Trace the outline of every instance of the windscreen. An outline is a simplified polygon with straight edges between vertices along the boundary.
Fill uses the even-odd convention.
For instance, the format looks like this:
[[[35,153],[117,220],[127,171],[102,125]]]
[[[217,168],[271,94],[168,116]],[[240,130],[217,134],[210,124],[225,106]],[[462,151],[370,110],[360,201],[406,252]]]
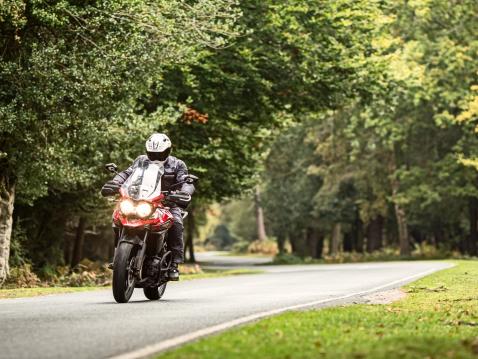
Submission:
[[[135,166],[131,175],[123,185],[123,188],[128,196],[129,197],[134,200],[149,200],[161,194],[161,178],[164,172],[164,166],[151,162],[149,159],[139,160]]]

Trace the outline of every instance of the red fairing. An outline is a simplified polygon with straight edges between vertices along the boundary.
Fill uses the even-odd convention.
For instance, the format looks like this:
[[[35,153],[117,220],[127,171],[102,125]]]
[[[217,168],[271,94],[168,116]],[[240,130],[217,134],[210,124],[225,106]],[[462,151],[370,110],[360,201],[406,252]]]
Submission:
[[[161,202],[164,198],[164,194],[161,193],[160,195],[152,199],[151,198],[151,202],[157,204],[158,206],[162,206]]]
[[[115,225],[120,226],[135,228],[141,227],[149,225],[154,233],[162,230],[169,229],[172,225],[174,220],[172,214],[165,208],[157,207],[154,213],[151,217],[145,219],[137,218],[129,218],[126,216],[124,216],[118,208],[114,211],[113,218]]]

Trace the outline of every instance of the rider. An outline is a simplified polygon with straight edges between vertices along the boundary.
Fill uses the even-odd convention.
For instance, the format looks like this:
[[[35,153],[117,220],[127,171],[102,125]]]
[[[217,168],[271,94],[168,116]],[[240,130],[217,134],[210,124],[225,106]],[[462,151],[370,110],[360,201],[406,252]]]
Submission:
[[[184,181],[188,173],[187,167],[183,161],[171,155],[172,144],[168,136],[162,133],[153,133],[146,142],[146,155],[142,155],[137,158],[129,168],[117,174],[114,179],[107,182],[102,188],[101,193],[104,196],[109,196],[118,193],[121,186],[127,179],[132,174],[135,164],[147,157],[152,162],[164,165],[164,174],[161,180],[161,188],[164,190],[170,190],[173,185],[178,182]],[[167,241],[168,247],[172,254],[172,263],[168,274],[170,280],[179,280],[179,275],[178,264],[183,262],[184,258],[183,233],[183,219],[181,214],[181,210],[177,205],[171,204],[170,211],[174,217],[173,226],[168,230]],[[182,184],[181,191],[192,195],[194,191],[194,185],[187,183]]]

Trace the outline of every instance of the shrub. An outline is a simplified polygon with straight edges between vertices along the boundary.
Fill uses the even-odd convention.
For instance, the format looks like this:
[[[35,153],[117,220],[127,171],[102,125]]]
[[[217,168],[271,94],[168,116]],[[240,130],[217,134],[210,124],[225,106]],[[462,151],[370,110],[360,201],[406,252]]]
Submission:
[[[83,259],[72,271],[68,271],[68,267],[59,267],[57,272],[59,273],[57,280],[58,284],[62,286],[80,287],[85,286],[106,286],[111,284],[112,278],[112,272],[106,265],[99,262],[91,261],[87,259]]]
[[[61,286],[70,287],[98,286],[107,286],[111,284],[111,271],[106,268],[104,270],[97,272],[93,271],[89,271],[73,272],[66,276],[60,278],[60,282]]]
[[[458,253],[450,252],[444,249],[438,249],[430,248],[430,246],[423,246],[414,251],[410,257],[404,258],[400,256],[400,252],[398,248],[384,248],[379,251],[375,251],[371,253],[342,252],[332,256],[325,254],[319,259],[308,257],[302,258],[293,254],[280,254],[275,257],[273,261],[274,264],[294,264],[345,263],[368,262],[404,260],[416,260],[439,259],[452,258],[459,259],[463,259],[465,258]]]
[[[248,253],[257,254],[276,255],[278,252],[278,247],[276,242],[268,239],[262,241],[256,240],[249,244],[248,249],[247,248]]]
[[[23,265],[11,268],[10,273],[4,285],[5,288],[27,288],[40,286],[42,283],[38,276],[33,272],[30,264],[23,264]]]
[[[25,249],[24,245],[28,240],[27,234],[24,228],[20,226],[20,221],[17,221],[14,228],[12,232],[10,247],[10,254],[9,261],[10,267],[21,267],[31,262],[26,258],[28,257]]]
[[[232,252],[237,253],[246,253],[248,252],[248,248],[250,244],[250,242],[241,240],[242,241],[235,242],[231,248]]]

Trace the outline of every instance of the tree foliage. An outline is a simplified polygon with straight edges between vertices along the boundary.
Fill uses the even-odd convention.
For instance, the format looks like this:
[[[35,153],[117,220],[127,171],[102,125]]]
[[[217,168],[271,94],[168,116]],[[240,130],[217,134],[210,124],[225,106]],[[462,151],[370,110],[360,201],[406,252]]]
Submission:
[[[332,238],[329,246],[358,251],[378,249],[385,244],[399,247],[404,256],[424,241],[475,254],[478,240],[478,178],[476,174],[477,66],[477,1],[447,2],[436,0],[406,2],[353,0],[299,1],[171,0],[141,1],[8,0],[0,8],[0,279],[9,247],[9,234],[14,216],[20,232],[33,240],[25,250],[36,266],[61,263],[61,254],[81,217],[92,229],[108,223],[108,206],[98,197],[98,190],[107,176],[102,170],[104,162],[116,162],[124,168],[143,150],[144,141],[151,132],[166,131],[173,140],[174,152],[201,178],[194,208],[204,208],[205,204],[246,193],[261,178],[268,226],[282,245],[288,236],[296,253],[320,257],[324,238]],[[41,247],[53,248],[51,256],[41,252]],[[241,238],[254,236],[245,230]]]
[[[182,1],[96,1],[82,2],[59,0],[50,2],[38,1],[9,1],[0,11],[1,54],[0,71],[0,156],[2,182],[6,188],[2,198],[12,198],[16,187],[17,202],[35,203],[35,199],[51,193],[50,200],[62,198],[61,194],[78,193],[86,195],[65,206],[75,207],[85,200],[93,200],[102,177],[100,172],[103,162],[114,156],[124,159],[134,156],[130,146],[132,139],[145,138],[152,129],[165,124],[173,116],[178,116],[178,110],[165,106],[146,116],[140,110],[137,99],[149,92],[152,85],[162,74],[167,66],[194,61],[196,52],[206,46],[221,47],[234,33],[234,22],[238,14],[233,0],[202,0],[190,4]],[[0,214],[6,230],[2,233],[0,259],[8,258],[9,236],[11,229],[11,211]],[[0,264],[0,280],[4,277],[5,265]],[[75,196],[62,196],[71,199]]]
[[[315,195],[315,210],[302,212],[307,216],[314,212],[318,217],[313,223],[326,219],[344,226],[355,233],[358,229],[354,207],[358,209],[358,220],[368,228],[380,219],[389,243],[400,246],[402,255],[409,255],[411,250],[423,241],[446,248],[450,248],[474,254],[477,246],[477,178],[476,171],[463,165],[472,164],[477,146],[474,130],[476,124],[475,93],[476,79],[477,28],[476,15],[478,11],[476,1],[464,1],[456,3],[436,1],[419,1],[406,3],[385,2],[382,8],[380,28],[373,41],[375,51],[373,56],[385,68],[377,78],[377,85],[367,98],[355,98],[333,112],[319,114],[316,123],[307,133],[315,132],[316,150],[309,158],[309,172],[322,178],[323,184]],[[303,190],[299,184],[290,189],[294,194]],[[319,228],[330,232],[331,228],[322,223]],[[346,232],[343,239],[344,249],[348,240]],[[367,237],[374,231],[364,230]],[[272,151],[271,158],[279,154]],[[266,172],[266,177],[274,176]]]

